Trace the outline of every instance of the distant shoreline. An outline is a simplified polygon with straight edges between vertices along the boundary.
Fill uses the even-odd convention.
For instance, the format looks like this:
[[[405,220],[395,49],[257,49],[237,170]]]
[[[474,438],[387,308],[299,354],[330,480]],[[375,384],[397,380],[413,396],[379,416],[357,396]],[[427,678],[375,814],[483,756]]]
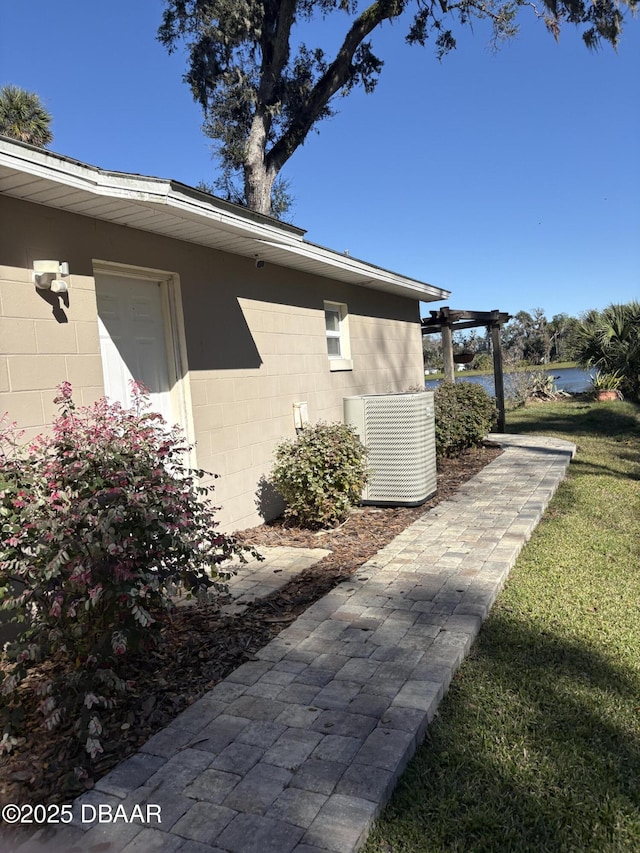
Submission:
[[[532,364],[526,365],[509,366],[503,365],[503,369],[505,373],[514,372],[523,372],[540,369],[543,369],[551,372],[556,369],[568,369],[580,367],[576,362],[568,361],[566,362],[552,362],[547,364],[533,365]],[[466,370],[455,371],[456,377],[469,376],[489,376],[493,375],[493,370]],[[436,373],[425,373],[425,379],[437,381],[444,378],[444,371],[439,371]]]

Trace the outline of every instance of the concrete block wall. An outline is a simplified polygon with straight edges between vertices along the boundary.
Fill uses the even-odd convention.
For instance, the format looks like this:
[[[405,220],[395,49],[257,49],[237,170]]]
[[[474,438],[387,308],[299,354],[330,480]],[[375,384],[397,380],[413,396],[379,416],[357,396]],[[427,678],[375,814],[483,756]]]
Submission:
[[[274,447],[282,438],[295,438],[293,407],[294,402],[307,402],[309,421],[341,421],[343,417],[343,397],[352,395],[406,390],[421,380],[422,359],[419,326],[411,322],[349,314],[349,325],[353,370],[330,371],[322,301],[317,308],[280,305],[241,298],[242,311],[263,362],[259,368],[233,371],[199,371],[190,373],[198,463],[207,470],[218,474],[215,499],[222,504],[220,518],[223,526],[239,529],[258,524],[263,520],[259,512],[257,491],[261,479],[269,475]],[[276,502],[267,511],[275,512],[280,508]]]
[[[293,402],[307,402],[310,422],[342,420],[342,397],[357,394],[402,391],[423,381],[418,302],[268,264],[259,271],[251,259],[0,196],[0,214],[6,227],[0,235],[0,310],[0,414],[7,410],[31,438],[51,424],[56,411],[53,401],[59,382],[71,381],[77,401],[88,405],[104,393],[94,277],[101,264],[123,265],[133,270],[160,271],[180,283],[185,345],[184,399],[190,398],[197,466],[221,476],[215,482],[214,502],[222,507],[219,516],[223,530],[241,529],[262,522],[255,498],[261,478],[271,471],[273,446],[283,438],[294,438]],[[328,359],[324,315],[324,300],[348,305],[352,370],[331,371]],[[32,280],[29,256],[59,258],[69,262],[71,271],[68,300],[36,290]]]
[[[76,392],[76,400],[85,406],[100,397],[104,392],[97,323],[94,279],[87,276],[71,276],[68,296],[63,298],[35,288],[30,269],[0,266],[0,414],[5,412],[25,430],[25,439],[31,439],[50,424],[58,411],[53,402],[57,386],[64,381],[71,382]]]

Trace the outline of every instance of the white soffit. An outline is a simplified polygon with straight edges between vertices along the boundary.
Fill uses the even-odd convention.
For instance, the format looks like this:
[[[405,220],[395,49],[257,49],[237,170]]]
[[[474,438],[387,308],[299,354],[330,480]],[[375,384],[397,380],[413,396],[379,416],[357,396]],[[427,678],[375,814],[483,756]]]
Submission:
[[[99,169],[47,151],[0,137],[0,193],[35,203],[248,257],[258,257],[264,261],[316,275],[424,301],[447,300],[449,292],[305,241],[303,230],[244,209],[174,181]]]

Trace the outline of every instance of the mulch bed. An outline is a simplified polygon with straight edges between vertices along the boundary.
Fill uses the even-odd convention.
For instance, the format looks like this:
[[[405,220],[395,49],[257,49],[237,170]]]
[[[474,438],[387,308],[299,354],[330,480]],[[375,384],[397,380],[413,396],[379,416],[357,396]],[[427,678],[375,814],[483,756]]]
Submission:
[[[10,754],[0,759],[0,803],[66,803],[89,788],[105,773],[144,744],[146,740],[217,683],[253,655],[320,597],[346,578],[421,515],[456,492],[458,488],[501,452],[492,446],[470,450],[459,458],[443,460],[439,466],[437,496],[418,508],[362,508],[352,513],[345,523],[336,529],[313,532],[290,527],[280,520],[237,534],[237,538],[258,548],[280,545],[331,549],[331,553],[270,597],[256,602],[239,616],[222,615],[214,608],[182,608],[165,621],[159,646],[144,656],[129,659],[123,677],[133,682],[133,687],[114,711],[100,713],[110,735],[102,738],[104,754],[91,766],[70,725],[46,732],[35,702],[26,693],[23,704],[26,714],[22,732],[23,742]],[[34,683],[52,664],[46,664],[29,679]]]

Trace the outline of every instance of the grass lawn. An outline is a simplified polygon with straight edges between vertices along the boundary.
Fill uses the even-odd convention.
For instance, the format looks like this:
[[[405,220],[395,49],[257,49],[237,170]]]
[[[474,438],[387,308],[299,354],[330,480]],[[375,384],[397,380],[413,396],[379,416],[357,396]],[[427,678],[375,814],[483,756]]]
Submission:
[[[576,442],[578,453],[544,518],[520,556],[471,653],[455,677],[423,744],[403,777],[390,804],[365,847],[366,853],[413,851],[485,851],[640,852],[640,409],[628,403],[600,404],[579,400],[535,405],[507,414],[508,432],[553,434]]]

